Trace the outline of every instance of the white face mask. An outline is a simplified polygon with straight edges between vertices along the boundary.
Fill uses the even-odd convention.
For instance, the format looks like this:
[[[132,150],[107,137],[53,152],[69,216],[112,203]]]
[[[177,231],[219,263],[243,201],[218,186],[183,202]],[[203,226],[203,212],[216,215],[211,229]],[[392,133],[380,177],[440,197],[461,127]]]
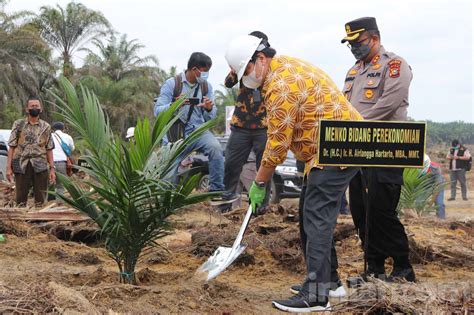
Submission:
[[[263,75],[259,78],[257,78],[256,70],[257,64],[256,62],[255,65],[252,71],[249,75],[244,75],[242,78],[242,83],[248,88],[252,89],[256,89],[262,85],[263,79]]]

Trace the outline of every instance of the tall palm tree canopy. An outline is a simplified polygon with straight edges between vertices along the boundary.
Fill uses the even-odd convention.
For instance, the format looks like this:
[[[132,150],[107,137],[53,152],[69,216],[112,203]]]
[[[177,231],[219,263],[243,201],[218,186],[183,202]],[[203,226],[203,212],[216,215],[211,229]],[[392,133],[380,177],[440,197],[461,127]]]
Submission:
[[[48,71],[50,54],[50,49],[46,43],[40,37],[36,29],[29,24],[32,14],[26,11],[7,13],[5,10],[6,1],[0,0],[0,95],[2,96],[0,100],[0,105],[7,104],[21,104],[31,94],[37,94],[41,88],[42,74],[43,71]]]
[[[139,57],[138,53],[144,46],[135,39],[128,41],[126,34],[123,34],[118,42],[117,39],[114,35],[111,36],[107,43],[105,43],[97,39],[92,40],[93,47],[99,52],[97,54],[90,49],[81,49],[89,53],[85,62],[86,66],[95,66],[105,71],[109,77],[116,81],[118,81],[127,76],[140,73],[143,67],[150,65],[158,66],[158,59],[154,56]]]
[[[63,59],[65,71],[67,75],[72,67],[71,60],[74,51],[93,39],[100,35],[104,35],[106,30],[110,29],[110,24],[103,14],[89,9],[80,3],[70,2],[65,9],[57,5],[56,7],[44,6],[40,8],[40,13],[36,19],[35,22],[40,31],[41,36],[54,48],[60,52]]]

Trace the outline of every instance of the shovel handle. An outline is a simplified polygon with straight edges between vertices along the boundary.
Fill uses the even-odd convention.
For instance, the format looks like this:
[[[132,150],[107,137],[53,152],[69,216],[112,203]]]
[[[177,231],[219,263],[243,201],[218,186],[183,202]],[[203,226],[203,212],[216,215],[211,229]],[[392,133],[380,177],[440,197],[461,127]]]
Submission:
[[[240,246],[244,234],[248,226],[250,219],[252,215],[252,209],[251,205],[250,205],[247,211],[240,229],[236,239],[232,247],[234,249]]]

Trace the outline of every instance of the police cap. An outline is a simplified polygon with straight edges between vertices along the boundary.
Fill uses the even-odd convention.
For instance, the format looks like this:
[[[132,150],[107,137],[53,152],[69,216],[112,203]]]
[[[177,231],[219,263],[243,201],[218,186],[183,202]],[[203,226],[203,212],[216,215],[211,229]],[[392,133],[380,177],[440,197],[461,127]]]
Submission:
[[[362,32],[372,30],[378,30],[378,25],[377,27],[376,19],[373,17],[364,17],[349,22],[345,24],[346,36],[341,40],[341,44],[347,41],[353,41],[357,39],[360,35]]]

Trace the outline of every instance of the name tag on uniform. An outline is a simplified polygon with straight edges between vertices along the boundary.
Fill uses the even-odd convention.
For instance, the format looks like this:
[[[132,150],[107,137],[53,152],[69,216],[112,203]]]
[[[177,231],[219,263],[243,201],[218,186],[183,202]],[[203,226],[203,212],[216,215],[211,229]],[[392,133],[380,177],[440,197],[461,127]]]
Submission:
[[[373,78],[377,77],[380,77],[381,75],[381,73],[379,72],[375,73],[370,73],[366,76],[369,77]]]

